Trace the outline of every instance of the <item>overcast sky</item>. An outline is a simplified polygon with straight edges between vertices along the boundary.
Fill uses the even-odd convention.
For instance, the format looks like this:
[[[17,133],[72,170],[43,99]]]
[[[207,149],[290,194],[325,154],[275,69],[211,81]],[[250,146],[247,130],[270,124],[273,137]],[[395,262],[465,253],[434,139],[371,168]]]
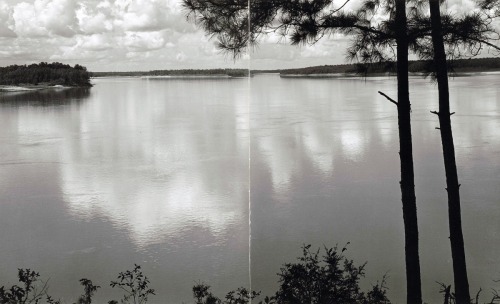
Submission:
[[[252,68],[259,69],[290,68],[317,65],[345,63],[345,49],[348,41],[344,38],[324,39],[314,46],[290,46],[286,42],[278,43],[276,37],[269,37],[242,59],[235,61],[229,56],[220,53],[215,46],[215,40],[209,40],[204,33],[187,20],[178,0],[0,0],[0,66],[44,61],[48,62],[57,61],[70,64],[80,63],[93,71],[118,71],[197,68],[247,68],[250,62]],[[454,0],[449,2],[456,3],[461,7],[467,7],[471,0]]]

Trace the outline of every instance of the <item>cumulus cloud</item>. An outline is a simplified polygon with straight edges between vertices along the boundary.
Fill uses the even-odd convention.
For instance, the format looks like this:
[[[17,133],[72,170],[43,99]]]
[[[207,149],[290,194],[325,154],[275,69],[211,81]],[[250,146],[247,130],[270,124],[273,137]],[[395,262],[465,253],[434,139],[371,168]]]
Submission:
[[[164,4],[164,2],[160,2],[147,0],[140,0],[136,1],[130,1],[125,7],[125,11],[123,15],[123,24],[125,29],[131,31],[156,31],[165,28],[167,25],[167,16],[171,15],[170,11]]]
[[[158,61],[166,68],[205,68],[228,67],[246,67],[248,60],[263,65],[259,68],[270,68],[269,62],[273,61],[290,66],[300,61],[302,65],[309,65],[303,60],[332,63],[331,59],[336,57],[337,63],[342,62],[344,57],[342,53],[345,48],[331,43],[329,39],[324,39],[313,47],[301,47],[291,46],[278,35],[270,35],[264,38],[260,47],[236,61],[231,57],[217,49],[215,40],[208,39],[205,33],[185,19],[185,13],[180,6],[181,0],[0,0],[0,39],[11,39],[5,43],[0,43],[0,63],[23,63],[44,60],[59,60],[69,63],[88,63],[89,70],[125,70],[132,69],[136,70],[157,69]]]
[[[202,63],[203,68],[226,66],[234,64],[217,55],[213,41],[209,41],[204,34],[191,23],[187,22],[178,0],[0,0],[0,64],[20,64],[39,61],[59,60],[70,63],[89,63],[88,68],[98,70],[109,68],[109,65],[123,66],[119,69],[129,69],[131,62],[144,63],[135,69],[145,69],[154,65],[153,58],[160,58],[165,65],[175,68],[182,68],[181,64],[185,64],[187,58],[197,58],[193,62]]]
[[[10,7],[5,3],[0,3],[0,37],[17,37],[16,33],[12,30],[14,22],[12,15],[12,8]]]
[[[13,7],[14,30],[17,35],[31,37],[47,36],[51,34],[66,37],[71,37],[77,33],[78,29],[75,11],[78,3],[73,0],[36,0],[32,3],[22,2]]]
[[[134,51],[143,51],[154,50],[162,48],[165,46],[166,42],[162,32],[127,32],[123,38],[123,45],[130,49]]]
[[[41,24],[50,32],[56,35],[66,37],[70,37],[78,32],[78,28],[76,14],[77,2],[73,0],[35,0],[34,6]]]
[[[82,3],[79,9],[75,12],[78,23],[79,29],[84,33],[88,34],[92,34],[101,33],[113,30],[113,25],[110,8],[102,5],[97,5],[96,7],[92,7]]]
[[[15,22],[14,30],[18,36],[22,36],[31,37],[48,36],[48,31],[41,24],[39,19],[37,18],[37,14],[34,5],[24,2],[23,2],[16,5],[13,10],[13,18]]]
[[[113,47],[114,38],[110,35],[102,34],[93,34],[89,36],[85,36],[79,37],[78,36],[76,46],[87,50],[94,51],[100,51],[110,49]]]

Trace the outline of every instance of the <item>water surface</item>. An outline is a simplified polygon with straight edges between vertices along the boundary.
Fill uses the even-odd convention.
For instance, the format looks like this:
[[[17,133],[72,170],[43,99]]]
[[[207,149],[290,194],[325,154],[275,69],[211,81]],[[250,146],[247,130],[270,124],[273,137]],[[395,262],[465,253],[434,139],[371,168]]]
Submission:
[[[51,293],[69,302],[81,291],[77,280],[85,276],[103,287],[98,294],[99,302],[119,297],[106,284],[119,273],[137,263],[142,265],[158,295],[151,298],[151,303],[178,303],[191,301],[191,286],[198,281],[208,282],[219,296],[236,287],[250,285],[268,295],[275,291],[280,264],[295,260],[303,243],[316,247],[342,245],[349,243],[347,255],[359,263],[368,262],[363,287],[369,287],[387,273],[390,298],[396,303],[404,302],[405,295],[403,222],[400,197],[397,119],[395,106],[376,93],[380,90],[395,98],[396,84],[394,78],[308,79],[281,79],[276,75],[259,75],[251,79],[164,79],[112,78],[94,79],[95,86],[90,89],[1,94],[0,99],[0,168],[0,282],[6,285],[14,281],[17,267],[28,267],[38,270],[46,278],[50,277]],[[492,280],[500,278],[500,206],[498,184],[500,172],[500,102],[499,75],[454,78],[450,83],[454,134],[461,187],[464,232],[471,290],[498,288]],[[452,284],[451,259],[448,238],[445,181],[437,117],[429,112],[437,109],[437,86],[426,79],[412,79],[411,91],[417,204],[419,215],[423,291],[426,302],[441,302],[438,281]]]

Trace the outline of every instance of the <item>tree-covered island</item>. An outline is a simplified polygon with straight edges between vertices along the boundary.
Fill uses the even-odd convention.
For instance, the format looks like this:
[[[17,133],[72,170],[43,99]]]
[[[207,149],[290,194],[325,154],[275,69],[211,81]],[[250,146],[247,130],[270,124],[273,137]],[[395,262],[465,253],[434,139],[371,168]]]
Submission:
[[[5,67],[0,67],[0,85],[5,86],[16,86],[32,88],[45,88],[53,86],[84,87],[88,87],[92,86],[90,82],[90,74],[84,66],[77,64],[73,67],[69,65],[57,62],[52,63],[42,62],[38,64],[22,65],[13,65]]]

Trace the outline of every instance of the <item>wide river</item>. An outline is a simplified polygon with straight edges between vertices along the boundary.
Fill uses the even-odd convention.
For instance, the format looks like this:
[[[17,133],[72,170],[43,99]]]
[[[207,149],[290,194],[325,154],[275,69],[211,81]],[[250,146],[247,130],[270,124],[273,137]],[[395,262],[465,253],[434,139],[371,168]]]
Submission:
[[[94,79],[92,89],[74,89],[0,94],[0,285],[14,285],[18,267],[35,269],[49,282],[51,295],[71,304],[81,292],[79,278],[88,278],[100,286],[96,299],[100,304],[119,297],[121,293],[108,286],[118,273],[140,263],[158,295],[150,297],[150,303],[192,303],[191,287],[198,282],[207,282],[220,298],[230,290],[245,286],[270,295],[276,290],[280,266],[299,257],[302,244],[311,244],[313,248],[349,245],[345,254],[359,264],[368,262],[362,288],[368,288],[387,274],[388,293],[393,303],[403,303],[405,298],[404,243],[402,212],[400,197],[397,116],[395,106],[378,94],[379,90],[396,98],[396,80],[388,77],[332,79],[288,79],[269,74],[246,79],[165,79],[109,78]],[[481,287],[483,303],[491,298],[490,288],[500,288],[500,255],[500,75],[486,75],[451,79],[452,120],[461,188],[463,224],[471,293],[475,295]],[[447,213],[445,179],[437,117],[429,112],[437,109],[437,85],[428,79],[412,78],[411,85],[413,140],[420,237],[420,253],[424,300],[430,303],[442,302],[439,282],[453,284]]]

